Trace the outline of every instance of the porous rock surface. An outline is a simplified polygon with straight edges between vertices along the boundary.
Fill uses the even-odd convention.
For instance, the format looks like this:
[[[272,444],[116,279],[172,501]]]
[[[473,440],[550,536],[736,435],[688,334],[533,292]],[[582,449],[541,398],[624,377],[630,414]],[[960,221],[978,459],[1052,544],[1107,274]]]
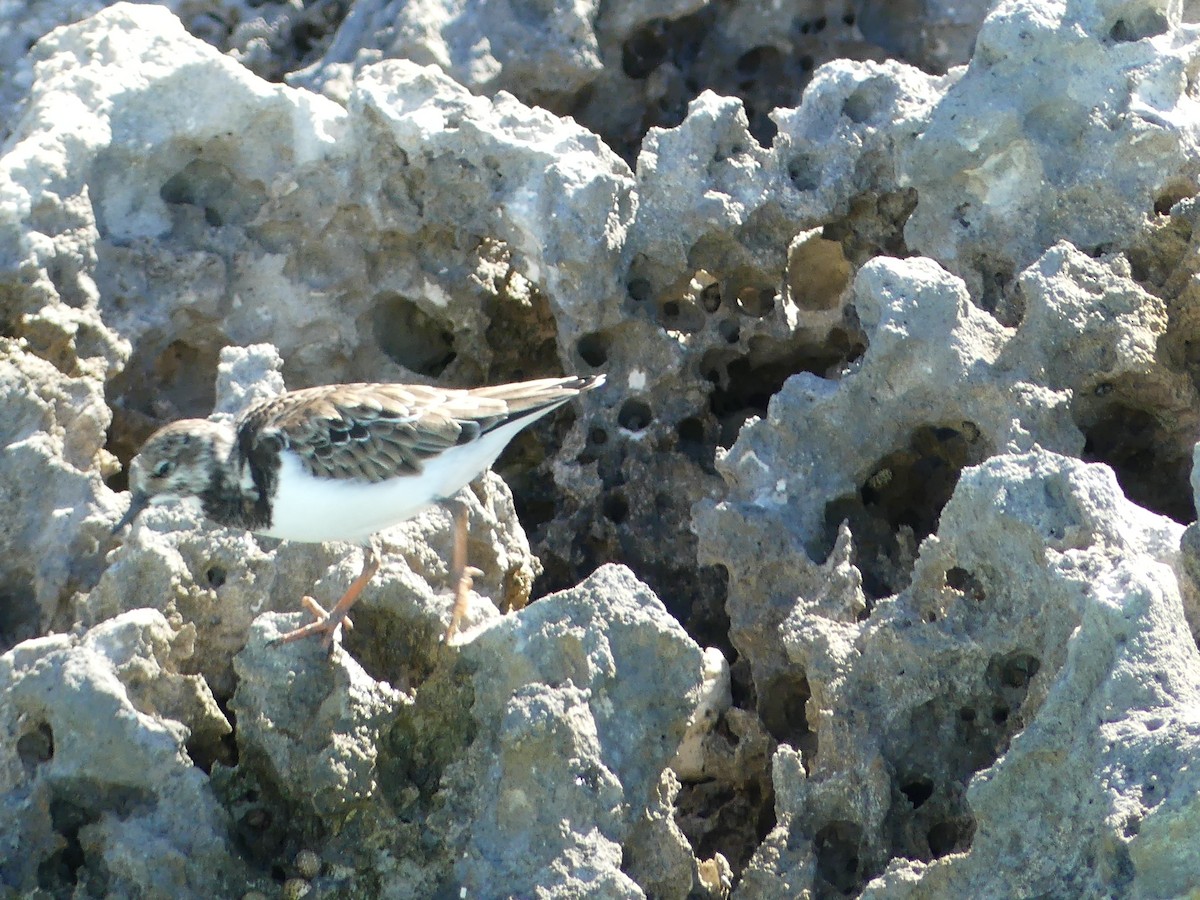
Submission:
[[[327,664],[315,643],[274,646],[269,641],[294,624],[294,617],[261,617],[251,629],[248,644],[235,660],[239,682],[230,706],[237,717],[240,756],[237,768],[214,773],[217,790],[227,796],[252,854],[289,858],[305,840],[322,847],[322,857],[332,868],[313,886],[343,895],[434,896],[452,890],[474,896],[519,896],[535,885],[550,896],[642,897],[638,884],[621,871],[623,852],[679,742],[700,683],[700,651],[648,590],[624,567],[606,565],[575,588],[543,599],[482,633],[426,678],[414,696],[374,680],[340,647]],[[254,823],[287,809],[289,820],[258,829]]]
[[[68,896],[231,896],[312,891],[338,896],[749,897],[1180,896],[1200,882],[1189,836],[1195,829],[1200,543],[1195,520],[1200,326],[1200,112],[1194,83],[1200,49],[1194,6],[1169,0],[740,4],[677,0],[640,4],[360,3],[48,3],[0,6],[0,300],[0,682],[0,891]],[[284,544],[214,527],[186,507],[153,509],[119,539],[108,532],[125,507],[123,467],[153,428],[181,416],[231,415],[278,390],[343,380],[415,380],[466,385],[566,372],[606,372],[609,382],[519,437],[493,473],[463,492],[477,577],[463,634],[447,648],[451,512],[435,508],[382,536],[385,559],[339,648],[269,643],[297,621],[300,595],[331,603],[358,573],[359,549]]]

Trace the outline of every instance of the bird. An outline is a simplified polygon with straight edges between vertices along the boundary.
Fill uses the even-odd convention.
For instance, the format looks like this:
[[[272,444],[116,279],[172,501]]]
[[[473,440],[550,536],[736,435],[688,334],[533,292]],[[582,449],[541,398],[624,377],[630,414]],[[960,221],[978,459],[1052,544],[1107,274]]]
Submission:
[[[282,643],[320,634],[323,646],[329,650],[343,626],[352,627],[347,614],[381,564],[375,535],[450,497],[488,469],[517,432],[581,394],[603,385],[603,375],[546,378],[470,389],[389,383],[344,383],[294,390],[253,404],[234,420],[182,419],[154,431],[128,466],[131,505],[111,531],[115,536],[152,504],[197,499],[205,517],[220,525],[282,540],[317,543],[341,541],[364,547],[363,570],[329,612],[309,596],[301,600],[315,620],[277,638]],[[465,517],[460,525],[460,543],[465,549]]]

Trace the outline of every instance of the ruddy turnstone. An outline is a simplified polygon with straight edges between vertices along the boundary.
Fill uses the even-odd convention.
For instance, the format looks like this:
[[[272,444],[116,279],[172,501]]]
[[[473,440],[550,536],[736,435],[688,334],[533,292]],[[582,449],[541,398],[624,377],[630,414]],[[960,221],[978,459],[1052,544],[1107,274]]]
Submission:
[[[283,635],[282,642],[320,633],[327,648],[360,594],[380,565],[374,535],[453,495],[488,468],[518,431],[575,397],[604,383],[604,375],[544,379],[466,390],[382,383],[339,384],[292,391],[251,406],[233,423],[199,419],[179,420],[156,431],[129,465],[130,508],[113,529],[114,534],[135,519],[147,506],[169,500],[197,498],[206,517],[222,525],[280,539],[308,542],[345,541],[365,547],[363,570],[328,614],[310,597],[303,600],[316,621]]]

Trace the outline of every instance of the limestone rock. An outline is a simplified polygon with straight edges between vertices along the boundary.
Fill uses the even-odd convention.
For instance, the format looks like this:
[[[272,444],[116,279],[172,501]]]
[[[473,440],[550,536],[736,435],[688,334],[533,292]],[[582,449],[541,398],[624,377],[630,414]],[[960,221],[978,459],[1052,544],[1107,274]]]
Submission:
[[[217,801],[204,770],[220,755],[222,742],[231,729],[202,678],[179,672],[191,651],[192,629],[174,631],[159,613],[143,610],[120,615],[78,637],[56,635],[25,642],[0,657],[0,688],[6,701],[0,709],[0,854],[0,877],[5,885],[30,896],[40,889],[90,896],[152,894],[191,898],[226,896],[241,891],[251,878],[230,842],[227,813]]]
[[[315,643],[272,646],[270,640],[295,623],[273,615],[259,619],[237,661],[239,684],[232,705],[238,720],[239,766],[219,773],[221,788],[253,853],[284,857],[318,841],[325,859],[346,868],[344,879],[332,874],[318,883],[336,892],[374,890],[387,895],[427,895],[437,888],[484,893],[644,897],[641,888],[623,872],[623,850],[638,834],[636,826],[653,806],[661,774],[679,743],[700,692],[701,653],[653,595],[622,567],[604,567],[575,589],[549,597],[511,616],[487,623],[451,657],[447,651],[412,693],[373,679],[340,647],[326,663]],[[693,864],[686,842],[675,842],[675,856],[689,873]],[[391,859],[376,858],[376,847]]]
[[[1200,593],[1194,441],[1200,432],[1200,172],[1192,83],[1200,53],[1195,4],[1148,0],[705,3],[204,2],[140,4],[47,0],[0,7],[0,461],[0,645],[12,685],[1,742],[4,884],[81,896],[316,891],[335,896],[448,896],[489,887],[542,896],[1182,894],[1195,882],[1191,766]],[[287,546],[208,526],[184,508],[154,510],[119,540],[108,532],[124,507],[124,466],[150,430],[181,416],[229,415],[285,387],[354,380],[417,380],[464,386],[566,372],[606,372],[609,383],[522,435],[492,474],[464,494],[477,579],[460,647],[440,645],[449,609],[450,514],[437,509],[384,535],[385,559],[340,650],[268,645],[308,592],[329,603],[359,571],[356,548]],[[166,864],[151,872],[127,849],[151,846]]]

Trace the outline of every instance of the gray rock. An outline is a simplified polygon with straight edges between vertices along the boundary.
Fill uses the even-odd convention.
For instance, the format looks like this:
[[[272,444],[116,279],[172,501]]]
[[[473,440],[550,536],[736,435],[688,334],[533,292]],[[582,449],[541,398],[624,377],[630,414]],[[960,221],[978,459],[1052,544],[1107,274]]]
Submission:
[[[330,890],[421,896],[434,890],[511,895],[644,897],[641,888],[623,872],[623,851],[656,801],[660,775],[681,740],[701,687],[701,652],[647,589],[622,567],[604,567],[578,587],[486,625],[452,654],[445,651],[414,693],[403,693],[371,677],[340,647],[326,663],[316,644],[271,645],[268,641],[295,623],[292,617],[262,616],[236,662],[240,682],[231,707],[238,714],[238,769],[220,773],[221,788],[254,852],[287,857],[306,841],[320,840],[325,860],[345,866],[346,878],[323,881]],[[685,841],[675,843],[675,857],[690,874],[693,862]],[[288,821],[264,824],[263,809],[291,811]],[[389,862],[371,851],[385,836]]]
[[[1091,253],[1124,245],[1145,226],[1148,209],[1196,179],[1198,130],[1183,74],[1200,49],[1195,25],[1180,22],[1181,5],[1145,2],[1131,5],[1103,2],[1075,4],[1007,3],[980,28],[972,61],[922,126],[920,135],[897,159],[902,182],[915,188],[922,200],[904,230],[913,251],[934,257],[967,280],[973,294],[985,299],[1055,242],[1064,239]],[[968,114],[973,124],[964,129],[963,116]]]
[[[1175,574],[1180,527],[1126,502],[1109,470],[1040,451],[1022,455],[1002,455],[964,473],[935,536],[923,544],[911,588],[882,602],[865,623],[840,622],[797,606],[781,627],[787,658],[808,683],[807,717],[820,742],[812,754],[781,746],[774,762],[779,822],[748,869],[739,889],[742,896],[791,897],[789,885],[810,884],[825,890],[863,890],[870,896],[1033,894],[1158,893],[1157,880],[1138,888],[1146,872],[1179,866],[1169,883],[1181,885],[1194,876],[1190,851],[1159,836],[1187,818],[1192,787],[1185,760],[1195,748],[1194,693],[1188,674],[1200,662],[1184,616]],[[1011,853],[1035,829],[1042,833],[1037,854],[1017,859]],[[1138,829],[1156,819],[1153,836],[1142,842]],[[1147,768],[1147,754],[1168,763]]]
[[[194,629],[173,630],[158,612],[142,610],[115,617],[78,638],[59,634],[26,642],[0,657],[0,691],[6,699],[0,710],[0,881],[29,897],[40,889],[82,896],[154,895],[193,898],[233,895],[250,883],[250,875],[229,839],[227,811],[219,804],[199,763],[209,767],[221,752],[221,742],[231,729],[201,677],[180,673],[191,652]]]
[[[670,767],[664,771],[656,792],[654,802],[648,807],[642,820],[636,824],[627,848],[627,861],[624,868],[645,892],[646,896],[676,900],[685,900],[702,886],[697,863],[690,844],[675,820],[675,804],[681,785],[674,771]]]
[[[705,88],[739,98],[751,109],[754,133],[766,144],[775,133],[768,116],[774,108],[794,105],[818,65],[841,57],[881,60],[892,54],[928,71],[939,72],[966,61],[989,3],[844,3],[810,0],[779,8],[757,4],[721,5],[698,0],[528,5],[472,2],[361,0],[349,12],[324,55],[288,80],[340,97],[362,68],[382,58],[401,58],[438,67],[473,93],[490,96],[507,90],[523,102],[576,118],[631,160],[647,128],[678,125],[692,96]]]
[[[153,759],[138,797],[176,790],[147,817],[96,789],[112,745],[79,738],[114,728],[75,705],[51,730],[74,753],[87,808],[48,801],[3,835],[23,851],[17,875],[92,894],[152,892],[159,883],[122,848],[184,845],[194,817],[230,894],[292,877],[325,894],[434,896],[499,884],[514,894],[641,896],[757,896],[860,892],[935,896],[1183,893],[1194,879],[1189,770],[1200,574],[1193,466],[1200,378],[1200,207],[1189,77],[1199,53],[1193,3],[1010,0],[982,23],[988,3],[612,4],[538,7],[513,31],[513,5],[359,2],[345,19],[335,3],[186,4],[187,29],[154,5],[52,3],[0,10],[0,286],[0,501],[0,631],[13,656],[76,652],[108,627],[148,617],[175,636],[154,693],[124,688],[142,717],[122,741],[159,729],[164,758],[204,760],[186,779]],[[210,527],[184,508],[155,510],[118,543],[107,532],[124,505],[120,468],[152,428],[181,415],[228,415],[284,387],[344,380],[411,379],[466,385],[565,371],[606,371],[609,385],[520,438],[497,471],[466,494],[477,579],[462,647],[439,650],[449,607],[450,518],[440,509],[387,534],[385,567],[354,612],[357,626],[330,660],[310,646],[268,646],[306,592],[331,602],[358,572],[356,549],[281,545]],[[47,763],[45,730],[12,720],[0,752],[15,777],[0,802],[22,810]],[[729,661],[730,690],[701,697],[699,651],[668,619]],[[260,81],[312,65],[302,78],[328,96]],[[211,884],[181,862],[174,894]],[[678,775],[663,774],[690,726]],[[554,588],[569,591],[502,617]],[[26,41],[104,5],[94,17]]]
[[[701,687],[702,654],[653,594],[624,567],[606,565],[574,589],[545,598],[514,617],[505,618],[463,648],[463,662],[471,672],[472,715],[478,730],[469,751],[445,772],[446,807],[435,814],[434,824],[461,835],[462,852],[456,854],[455,879],[470,893],[522,894],[538,884],[547,896],[643,896],[621,869],[622,847],[653,800],[662,771],[678,748]]]
[[[28,349],[28,344],[5,338],[0,345],[0,460],[5,474],[0,480],[0,505],[6,511],[0,530],[0,580],[3,602],[0,611],[0,648],[7,649],[20,640],[71,626],[70,601],[77,592],[89,590],[105,570],[101,552],[112,543],[107,534],[119,504],[115,495],[103,485],[102,476],[113,474],[120,465],[104,447],[106,430],[111,417],[100,381],[69,367],[66,372]]]

